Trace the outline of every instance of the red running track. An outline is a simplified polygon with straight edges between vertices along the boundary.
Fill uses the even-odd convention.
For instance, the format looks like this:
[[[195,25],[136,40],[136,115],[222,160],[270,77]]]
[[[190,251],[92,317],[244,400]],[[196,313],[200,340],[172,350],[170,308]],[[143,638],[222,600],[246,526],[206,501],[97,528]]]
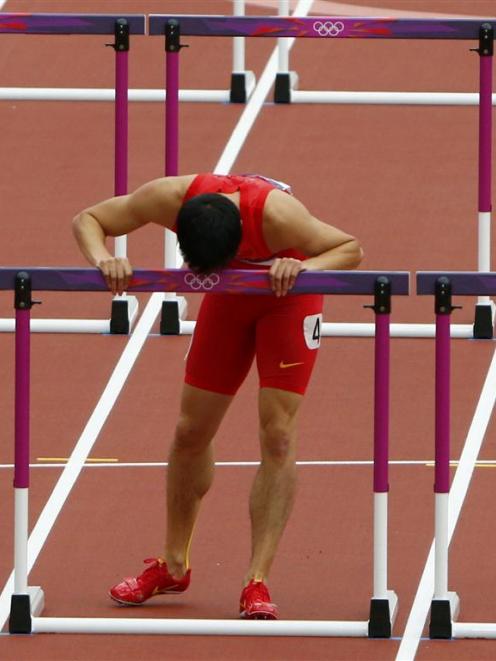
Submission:
[[[292,183],[296,193],[316,215],[358,236],[365,247],[364,269],[433,270],[476,269],[477,153],[477,112],[475,108],[308,106],[277,106],[265,105],[232,170],[261,171]],[[247,500],[254,467],[218,467],[213,489],[205,501],[192,550],[193,583],[181,599],[156,599],[140,609],[124,611],[109,602],[107,587],[140,569],[143,558],[160,552],[164,525],[163,467],[84,467],[35,564],[29,582],[45,589],[47,616],[234,618],[249,547]],[[285,619],[367,619],[371,588],[371,466],[355,463],[372,458],[372,339],[325,338],[301,418],[299,459],[349,463],[299,467],[299,496],[271,576],[270,587]],[[392,640],[342,639],[279,639],[45,635],[0,638],[1,658],[23,660],[148,658],[199,659],[396,659],[433,537],[433,498],[433,341],[401,338],[392,344],[391,460],[417,462],[390,467],[390,586],[399,594],[400,608]],[[111,104],[0,103],[3,130],[1,191],[3,214],[1,264],[84,265],[70,235],[70,218],[81,208],[113,193],[113,109]],[[317,42],[302,39],[291,51],[291,67],[299,72],[301,89],[477,91],[478,59],[464,42]],[[117,336],[39,335],[33,336],[32,457],[69,457],[129,340]],[[164,462],[174,427],[188,337],[167,338],[150,336],[91,452],[91,457],[116,458],[119,463]],[[100,37],[74,38],[9,37],[0,40],[1,86],[113,86],[113,56]],[[496,579],[492,565],[494,468],[476,468],[454,537],[450,557],[450,585],[461,597],[463,621],[496,621]],[[185,103],[181,108],[181,173],[213,169],[244,107]],[[453,459],[460,456],[493,353],[493,342],[453,342]],[[130,189],[163,173],[163,110],[159,105],[133,104],[130,110]],[[256,375],[251,372],[215,442],[217,461],[257,461]],[[229,78],[230,42],[190,38],[182,57],[182,84],[188,88],[227,88]],[[131,87],[162,87],[163,74],[162,40],[136,37],[131,50]],[[36,317],[106,316],[109,296],[46,294]],[[4,423],[0,463],[12,463],[13,337],[0,335],[2,357],[0,410]],[[494,641],[423,641],[418,646],[417,659],[494,659],[496,652]],[[12,569],[12,469],[1,468],[0,485],[3,508],[0,547],[0,576],[4,584]],[[129,240],[129,253],[135,266],[154,268],[162,264],[162,234],[149,227]],[[102,4],[95,1],[8,0],[4,11],[99,12]],[[32,470],[31,522],[34,526],[63,468],[38,466]],[[465,1],[373,1],[367,5],[392,10],[469,13]],[[326,321],[372,321],[361,297],[328,300]],[[183,1],[107,1],[105,11],[147,13],[184,11]],[[432,322],[432,300],[394,300],[393,322]],[[259,76],[274,46],[266,39],[248,43],[248,64]],[[190,12],[230,13],[228,1],[188,2]],[[465,298],[453,321],[471,323],[473,301]],[[473,0],[470,14],[494,14],[493,2]],[[491,421],[480,459],[495,459]],[[11,295],[2,293],[2,316],[11,316]],[[192,319],[198,302],[189,296]],[[249,6],[250,14],[271,11]],[[142,310],[149,297],[139,296]]]

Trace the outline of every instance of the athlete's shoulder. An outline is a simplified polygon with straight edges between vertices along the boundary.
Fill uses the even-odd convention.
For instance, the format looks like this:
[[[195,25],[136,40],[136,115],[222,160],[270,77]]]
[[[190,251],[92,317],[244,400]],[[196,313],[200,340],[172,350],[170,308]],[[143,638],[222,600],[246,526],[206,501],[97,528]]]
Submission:
[[[172,176],[168,176],[151,181],[150,184],[152,188],[156,188],[157,192],[162,192],[162,194],[177,195],[183,197],[191,184],[198,176],[197,174],[187,174],[189,175]]]
[[[146,218],[148,222],[156,223],[170,228],[174,226],[179,209],[183,202],[184,197],[188,188],[197,175],[181,175],[183,176],[165,177],[159,178],[149,181],[138,188],[130,197],[130,205],[137,216]]]
[[[264,213],[264,217],[270,222],[283,223],[292,219],[297,220],[301,218],[307,217],[309,213],[305,206],[295,197],[279,189],[273,189],[268,196],[265,204]]]

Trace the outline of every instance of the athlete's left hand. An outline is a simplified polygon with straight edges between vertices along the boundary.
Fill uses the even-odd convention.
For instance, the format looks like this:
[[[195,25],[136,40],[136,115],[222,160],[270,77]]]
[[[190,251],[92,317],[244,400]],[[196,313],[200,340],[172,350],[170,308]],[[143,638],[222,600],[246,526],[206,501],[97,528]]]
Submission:
[[[304,269],[303,263],[297,259],[286,257],[281,258],[276,258],[270,269],[269,274],[273,291],[277,297],[285,296],[294,285],[298,274]]]

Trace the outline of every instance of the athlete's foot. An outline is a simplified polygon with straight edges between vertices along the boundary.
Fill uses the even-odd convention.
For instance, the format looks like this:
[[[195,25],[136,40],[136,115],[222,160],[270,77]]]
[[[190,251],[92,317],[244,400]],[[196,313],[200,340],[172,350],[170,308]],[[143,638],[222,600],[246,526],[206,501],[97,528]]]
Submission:
[[[278,618],[278,609],[275,604],[271,603],[269,592],[263,581],[257,581],[253,579],[245,586],[242,592],[240,600],[240,617],[246,619],[260,619],[269,620]]]
[[[124,605],[140,605],[153,596],[161,594],[183,593],[188,587],[190,582],[191,570],[187,570],[185,574],[179,578],[171,574],[168,569],[166,562],[159,558],[152,558],[144,560],[149,566],[137,577],[133,577],[125,578],[122,582],[111,588],[109,594],[112,599]]]

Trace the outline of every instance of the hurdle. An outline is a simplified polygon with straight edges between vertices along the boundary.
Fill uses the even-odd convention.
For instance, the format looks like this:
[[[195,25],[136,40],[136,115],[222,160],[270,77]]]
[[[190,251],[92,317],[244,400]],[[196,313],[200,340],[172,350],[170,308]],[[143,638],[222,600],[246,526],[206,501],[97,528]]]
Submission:
[[[244,103],[250,96],[255,86],[256,79],[254,72],[246,69],[245,38],[236,36],[233,41],[230,87],[226,89],[181,89],[179,93],[180,102],[203,103]],[[19,101],[114,102],[116,97],[115,89],[107,88],[53,88],[31,87],[0,87],[0,101]],[[160,89],[136,89],[130,88],[128,92],[128,102],[161,103],[165,101],[165,91]],[[245,16],[245,0],[231,0],[233,4],[233,16]]]
[[[450,478],[450,316],[456,306],[452,305],[452,295],[475,296],[492,296],[496,294],[496,273],[464,272],[418,272],[417,277],[417,295],[434,295],[436,320],[435,359],[435,500],[434,583],[434,593],[431,605],[429,632],[430,638],[437,639],[464,638],[496,638],[496,623],[462,623],[456,621],[459,613],[460,600],[457,593],[448,591],[449,508]]]
[[[0,34],[47,35],[114,35],[115,43],[105,45],[113,47],[115,54],[115,116],[114,195],[123,195],[127,193],[128,168],[128,57],[130,45],[130,35],[144,35],[146,26],[145,15],[29,14],[17,14],[0,14]],[[101,320],[77,319],[35,319],[31,321],[33,331],[40,332],[113,333],[123,333],[127,334],[137,315],[138,306],[136,297],[124,295],[115,297],[112,302],[110,319]],[[127,251],[127,238],[124,236],[115,238],[115,256],[125,258]],[[0,331],[12,332],[14,328],[14,319],[0,319]]]
[[[475,106],[479,104],[479,94],[468,92],[413,92],[308,90],[299,90],[299,77],[297,72],[289,70],[289,54],[282,43],[278,46],[281,52],[273,99],[275,103],[317,104],[400,105],[423,106],[427,105],[444,106]],[[343,17],[328,17],[319,19],[317,29],[323,37],[328,37],[333,39],[341,37],[345,24]],[[354,21],[358,24],[364,20],[376,20],[380,23],[401,20],[397,18],[378,19],[355,17],[347,17],[346,21]],[[280,0],[279,5],[280,9],[279,14],[283,15],[288,13],[286,7],[289,0]],[[450,36],[448,29],[442,39],[459,38]],[[496,94],[492,94],[492,104],[496,106]],[[382,38],[388,38],[385,30]],[[485,21],[478,20],[479,25]],[[381,35],[370,35],[375,38]],[[493,16],[489,21],[495,21]]]
[[[173,26],[178,43],[181,35],[234,37],[238,36],[274,38],[279,39],[280,49],[279,66],[286,67],[287,53],[284,49],[284,39],[288,37],[326,39],[346,38],[353,39],[425,39],[478,40],[478,48],[472,49],[480,55],[479,137],[478,269],[482,272],[490,271],[491,178],[492,140],[492,73],[494,49],[494,29],[492,24],[486,21],[470,19],[401,19],[379,18],[307,17],[284,16],[288,11],[287,2],[281,2],[279,17],[248,16],[240,17],[185,15],[149,15],[149,35],[163,35]],[[474,323],[454,325],[450,331],[455,338],[493,338],[494,304],[487,296],[479,299],[475,309]],[[371,336],[375,330],[373,324],[324,323],[322,329],[323,336]],[[395,337],[435,337],[435,324],[392,324],[390,333]],[[290,88],[292,72],[280,73],[276,75],[275,94],[284,94],[284,88]],[[181,327],[180,318],[177,314],[175,322],[171,313],[169,321],[176,330]],[[172,83],[167,91],[170,97],[178,95],[178,91]],[[194,325],[190,323],[183,328],[185,333],[191,332]],[[174,266],[175,262],[168,262],[166,266]],[[179,54],[180,46],[174,56]]]
[[[14,591],[12,595],[9,628],[10,633],[108,633],[194,635],[346,636],[380,638],[390,638],[399,600],[394,592],[388,589],[387,570],[389,403],[389,359],[391,299],[395,295],[409,295],[409,274],[405,272],[340,271],[302,272],[290,294],[318,293],[341,295],[374,295],[373,304],[369,305],[375,315],[374,440],[373,496],[374,502],[373,542],[373,592],[369,608],[369,619],[362,621],[258,621],[109,618],[66,618],[40,617],[44,607],[44,592],[40,586],[28,586],[27,556],[29,479],[30,335],[30,311],[35,302],[32,298],[32,291],[75,291],[97,292],[108,291],[103,276],[98,269],[0,268],[0,290],[14,291],[14,303],[16,318],[15,353],[15,459],[14,476],[15,506]],[[273,295],[267,271],[246,270],[222,272],[203,276],[181,269],[166,270],[136,270],[129,286],[131,292],[185,292],[190,293],[223,292],[234,294]]]

